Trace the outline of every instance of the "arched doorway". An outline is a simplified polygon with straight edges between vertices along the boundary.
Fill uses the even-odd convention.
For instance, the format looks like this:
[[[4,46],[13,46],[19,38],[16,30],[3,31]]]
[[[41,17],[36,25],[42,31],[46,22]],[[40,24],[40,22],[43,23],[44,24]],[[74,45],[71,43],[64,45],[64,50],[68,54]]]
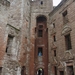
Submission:
[[[44,75],[44,71],[41,67],[39,70],[38,68],[37,75]]]

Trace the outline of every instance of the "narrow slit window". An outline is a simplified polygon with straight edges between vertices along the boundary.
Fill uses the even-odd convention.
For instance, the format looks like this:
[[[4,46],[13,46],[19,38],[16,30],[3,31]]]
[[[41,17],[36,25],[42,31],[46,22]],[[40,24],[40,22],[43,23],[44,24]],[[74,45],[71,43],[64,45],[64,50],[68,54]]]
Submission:
[[[55,28],[55,23],[53,23],[53,28]]]
[[[54,56],[56,56],[56,50],[54,50]]]
[[[56,42],[56,36],[55,35],[53,36],[54,42]]]

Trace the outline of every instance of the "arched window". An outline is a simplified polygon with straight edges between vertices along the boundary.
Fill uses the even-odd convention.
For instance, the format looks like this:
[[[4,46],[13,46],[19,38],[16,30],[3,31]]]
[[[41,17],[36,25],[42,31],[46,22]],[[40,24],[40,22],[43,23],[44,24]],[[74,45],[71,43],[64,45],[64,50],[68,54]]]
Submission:
[[[44,22],[48,21],[47,20],[47,18],[43,15],[41,15],[36,18],[37,19],[37,23]]]

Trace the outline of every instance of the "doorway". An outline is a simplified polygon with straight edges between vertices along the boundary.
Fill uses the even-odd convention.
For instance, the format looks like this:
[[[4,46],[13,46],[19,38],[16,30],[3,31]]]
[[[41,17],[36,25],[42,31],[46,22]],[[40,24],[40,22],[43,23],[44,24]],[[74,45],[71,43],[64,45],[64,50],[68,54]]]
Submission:
[[[38,68],[37,75],[44,75],[44,71],[41,67],[39,70]]]

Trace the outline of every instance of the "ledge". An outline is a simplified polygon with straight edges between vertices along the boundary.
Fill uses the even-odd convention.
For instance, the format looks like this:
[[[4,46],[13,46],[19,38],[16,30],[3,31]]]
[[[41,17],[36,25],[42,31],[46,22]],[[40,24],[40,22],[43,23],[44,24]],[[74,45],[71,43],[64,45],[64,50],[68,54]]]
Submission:
[[[15,29],[15,30],[20,31],[20,30],[9,24],[6,25],[9,26]]]

